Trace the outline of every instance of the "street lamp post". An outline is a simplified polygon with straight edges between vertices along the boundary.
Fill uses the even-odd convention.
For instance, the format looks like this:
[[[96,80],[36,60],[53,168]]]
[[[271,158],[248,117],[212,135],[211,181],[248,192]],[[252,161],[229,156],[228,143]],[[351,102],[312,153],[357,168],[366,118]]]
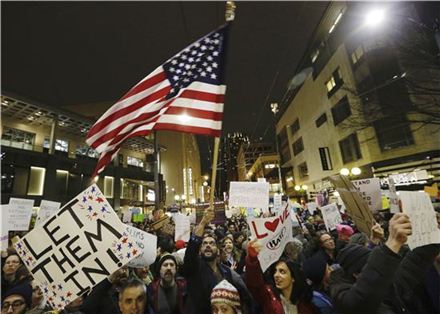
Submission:
[[[279,151],[278,138],[276,132],[276,115],[279,111],[278,107],[278,103],[271,103],[271,111],[272,111],[274,115],[274,119],[275,137],[276,151],[279,159],[278,166],[278,173],[279,179],[280,193],[282,196],[283,192],[283,187],[281,171],[281,157]]]

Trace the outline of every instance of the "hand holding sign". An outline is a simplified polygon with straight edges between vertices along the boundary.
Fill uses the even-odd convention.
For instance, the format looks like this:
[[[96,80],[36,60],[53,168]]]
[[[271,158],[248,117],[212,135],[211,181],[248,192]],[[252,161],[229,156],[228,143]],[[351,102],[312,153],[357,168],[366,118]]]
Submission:
[[[411,223],[408,216],[402,213],[396,213],[391,219],[389,223],[389,237],[385,245],[397,254],[402,246],[407,242],[409,234],[411,236],[412,230]]]

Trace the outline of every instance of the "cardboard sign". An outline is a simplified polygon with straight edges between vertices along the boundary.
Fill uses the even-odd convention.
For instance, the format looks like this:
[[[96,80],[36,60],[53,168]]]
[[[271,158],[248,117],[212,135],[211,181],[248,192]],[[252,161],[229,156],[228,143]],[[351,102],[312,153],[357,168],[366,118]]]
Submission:
[[[61,203],[44,200],[42,200],[40,204],[40,209],[38,213],[37,218],[35,222],[35,226],[37,226],[43,223],[49,218],[56,213],[57,213],[61,205]]]
[[[157,236],[148,233],[144,231],[128,225],[126,225],[126,233],[135,240],[141,251],[140,255],[128,263],[129,267],[139,268],[151,265],[155,261],[157,253]]]
[[[34,200],[26,199],[15,198],[11,198],[9,202],[10,209],[8,219],[6,225],[10,231],[28,231],[34,203]]]
[[[350,181],[345,177],[340,175],[336,175],[329,178],[339,193],[341,198],[345,204],[346,210],[350,215],[357,227],[361,232],[366,233],[369,237],[371,230],[373,223],[373,219],[371,211],[361,196],[358,191]]]
[[[335,203],[334,203],[321,207],[321,210],[323,218],[327,231],[331,231],[337,228],[335,227],[343,221],[337,206]]]
[[[288,204],[279,216],[267,218],[249,218],[248,221],[253,239],[256,238],[262,243],[262,248],[258,256],[263,273],[272,263],[277,261],[283,252],[286,244],[292,240],[292,221],[289,207]]]
[[[133,238],[126,233],[126,226],[120,220],[95,183],[64,206],[44,223],[34,229],[16,243],[15,247],[17,252],[32,275],[38,282],[47,298],[49,304],[55,309],[60,310],[76,298],[86,293],[94,286],[124,265],[140,254],[140,249]]]
[[[180,240],[184,240],[182,241],[188,242],[190,237],[190,221],[189,217],[182,214],[179,214],[174,217],[175,225],[175,241]]]
[[[402,211],[408,215],[410,219],[412,230],[412,235],[408,237],[408,244],[411,249],[430,244],[440,244],[440,231],[438,228],[437,223],[436,214],[428,194],[425,193],[405,191],[400,191],[399,196],[402,203]]]
[[[389,187],[389,194],[390,202],[389,200],[390,212],[393,213],[397,213],[400,211],[399,206],[399,199],[396,192],[395,184],[393,178],[389,177],[388,181]]]
[[[367,204],[372,211],[377,210],[382,210],[382,203],[380,185],[380,178],[366,178],[368,179],[356,180],[351,181],[354,185],[356,187]]]
[[[164,215],[157,220],[158,221],[153,222],[150,226],[150,228],[154,230],[158,230],[162,228],[165,224],[168,224],[170,217],[166,215]]]
[[[230,182],[229,202],[229,206],[261,208],[261,209],[266,210],[268,209],[269,201],[269,183],[265,182]]]

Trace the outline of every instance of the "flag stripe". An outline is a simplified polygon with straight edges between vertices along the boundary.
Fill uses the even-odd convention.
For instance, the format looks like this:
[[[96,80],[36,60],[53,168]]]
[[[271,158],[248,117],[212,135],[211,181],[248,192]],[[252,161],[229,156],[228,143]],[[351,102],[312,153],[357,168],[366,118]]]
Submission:
[[[195,118],[210,119],[218,121],[221,121],[223,117],[223,113],[221,112],[215,112],[190,108],[182,107],[174,107],[174,102],[168,109],[165,114],[168,115],[180,115],[178,116],[186,115],[191,118]]]
[[[140,124],[142,124],[158,113],[163,108],[167,106],[172,102],[172,106],[174,107],[174,101],[178,102],[179,107],[189,107],[189,110],[193,109],[198,111],[198,108],[202,108],[206,111],[210,111],[211,107],[213,108],[215,112],[219,112],[219,108],[223,109],[223,104],[213,104],[202,100],[202,104],[198,104],[199,99],[189,99],[183,100],[180,98],[170,100],[156,103],[146,106],[141,109],[130,113],[108,124],[108,126],[89,138],[88,142],[90,146],[94,148],[99,152],[101,152],[106,149],[102,144],[113,139],[118,134],[127,132],[129,128],[135,127]],[[217,99],[219,95],[191,90],[191,92],[186,95],[190,95],[196,98],[208,99]],[[195,111],[193,111],[195,117],[203,117],[204,112],[199,114]],[[199,85],[196,86],[204,88],[209,87],[210,84]],[[145,113],[141,113],[144,111],[148,111]],[[206,104],[211,104],[210,107]],[[211,116],[216,118],[216,115]],[[187,113],[192,116],[193,114]]]
[[[221,134],[221,129],[212,129],[199,127],[184,125],[180,125],[164,123],[156,123],[155,127],[153,128],[156,130],[166,130],[177,131],[202,135],[207,135],[219,137]]]
[[[152,86],[154,86],[160,83],[166,79],[166,74],[162,71],[152,76],[151,75],[145,78],[145,79],[135,86],[120,99],[123,100],[149,89]],[[159,68],[155,70],[161,70],[159,66]]]

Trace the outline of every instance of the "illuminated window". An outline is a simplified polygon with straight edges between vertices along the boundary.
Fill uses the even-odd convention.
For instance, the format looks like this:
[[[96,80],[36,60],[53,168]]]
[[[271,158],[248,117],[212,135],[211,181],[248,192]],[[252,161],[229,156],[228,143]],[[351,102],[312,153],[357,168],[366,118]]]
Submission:
[[[95,158],[99,158],[99,153],[95,150],[87,145],[83,144],[84,145],[78,145],[76,151],[76,155],[88,156],[89,157]]]
[[[68,140],[56,139],[55,144],[55,150],[64,152],[68,152],[68,148],[69,144]],[[45,137],[44,140],[43,147],[46,148],[50,149],[50,139],[49,137]]]
[[[25,149],[32,150],[35,139],[35,134],[12,128],[4,126],[3,128],[2,139],[2,145],[3,145],[20,148]]]
[[[127,156],[127,164],[129,165],[143,168],[144,164],[143,160],[141,160],[141,159],[129,156]]]
[[[28,195],[37,196],[42,196],[43,194],[44,183],[45,177],[45,173],[46,169],[45,168],[35,167],[31,167],[28,189]]]
[[[364,53],[364,51],[362,45],[355,50],[351,53],[351,55],[352,63],[355,64],[360,60]]]

